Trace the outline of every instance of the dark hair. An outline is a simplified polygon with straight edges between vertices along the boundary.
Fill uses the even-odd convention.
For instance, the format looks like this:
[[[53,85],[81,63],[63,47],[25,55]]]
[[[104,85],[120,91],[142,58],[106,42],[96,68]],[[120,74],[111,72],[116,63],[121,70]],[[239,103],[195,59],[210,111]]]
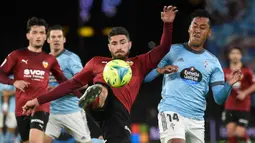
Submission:
[[[127,31],[128,30],[123,27],[115,27],[113,28],[112,28],[108,35],[108,39],[109,39],[113,36],[120,35],[124,35],[129,39],[130,39],[129,32]]]
[[[230,64],[229,55],[232,50],[239,50],[241,54],[242,55],[243,55],[243,51],[241,47],[237,46],[233,46],[231,47],[226,49],[224,53],[225,53],[224,56],[225,54],[226,63],[229,68]],[[245,63],[244,65],[243,63],[243,67],[246,67]]]
[[[49,28],[47,34],[48,38],[50,36],[50,32],[53,30],[61,30],[62,31],[64,36],[65,36],[64,32],[64,28],[60,25],[54,25],[50,27]]]
[[[234,46],[228,49],[228,56],[232,50],[239,50],[242,55],[243,55],[243,51],[241,47],[237,46]]]
[[[212,20],[210,15],[209,12],[205,11],[207,10],[202,9],[198,9],[194,11],[191,15],[191,22],[194,18],[198,17],[202,17],[210,19],[209,20],[209,25],[211,28],[212,22]]]
[[[30,18],[27,22],[27,32],[29,32],[30,31],[32,26],[44,26],[46,29],[47,31],[48,26],[47,22],[43,19],[35,17]]]

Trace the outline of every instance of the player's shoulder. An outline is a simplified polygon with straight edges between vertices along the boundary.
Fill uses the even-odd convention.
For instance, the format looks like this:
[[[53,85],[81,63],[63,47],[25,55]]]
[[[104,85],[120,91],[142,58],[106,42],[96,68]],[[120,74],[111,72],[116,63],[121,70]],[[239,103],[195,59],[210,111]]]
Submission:
[[[112,58],[106,57],[96,56],[92,58],[88,61],[88,63],[95,64],[99,64],[103,63],[104,64],[112,60]]]
[[[10,54],[13,55],[17,55],[22,54],[27,52],[27,48],[19,48],[21,49],[17,49],[11,52]]]
[[[97,61],[109,61],[113,59],[109,57],[96,56],[94,57],[90,60]]]
[[[242,70],[243,73],[248,74],[253,74],[253,72],[252,68],[246,65],[243,65]]]
[[[232,71],[231,70],[230,67],[224,67],[223,69],[224,73],[228,73]]]
[[[182,50],[185,49],[184,45],[185,47],[185,43],[175,43],[177,44],[172,44],[171,47],[170,51]]]
[[[213,54],[207,50],[205,49],[204,55],[209,59],[213,60],[218,62],[218,58]]]
[[[79,56],[77,54],[66,49],[65,50],[63,53],[64,56],[71,58],[79,58]]]

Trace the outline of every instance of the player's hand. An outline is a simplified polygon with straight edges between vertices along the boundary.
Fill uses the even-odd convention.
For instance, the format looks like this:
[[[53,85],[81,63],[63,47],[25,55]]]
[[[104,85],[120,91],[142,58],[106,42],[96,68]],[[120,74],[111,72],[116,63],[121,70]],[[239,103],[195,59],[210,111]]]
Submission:
[[[23,114],[27,115],[27,116],[31,114],[33,116],[35,112],[35,110],[39,105],[37,98],[35,98],[35,99],[27,101],[25,105],[21,108],[23,108]]]
[[[179,71],[178,70],[178,66],[172,65],[168,65],[162,68],[157,68],[157,72],[161,74],[169,74],[175,72]]]
[[[241,79],[243,75],[240,69],[236,70],[234,70],[227,78],[227,82],[232,86],[233,85]]]
[[[238,91],[237,94],[236,98],[240,100],[244,100],[246,98],[247,94],[246,93],[242,91]]]
[[[168,22],[166,23],[173,22],[174,21],[176,14],[178,11],[176,8],[177,7],[171,6],[166,7],[168,6],[164,6],[163,11],[162,13],[161,11],[161,18],[163,22]]]
[[[25,92],[25,88],[27,88],[28,87],[30,83],[22,80],[16,80],[13,84],[15,87],[23,92]]]

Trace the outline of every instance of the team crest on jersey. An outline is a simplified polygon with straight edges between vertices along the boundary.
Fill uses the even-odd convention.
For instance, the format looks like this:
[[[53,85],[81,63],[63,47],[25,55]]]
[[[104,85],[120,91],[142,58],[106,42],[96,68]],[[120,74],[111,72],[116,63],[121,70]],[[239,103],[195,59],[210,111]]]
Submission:
[[[206,60],[204,63],[204,67],[207,68],[208,64],[208,62]]]
[[[128,66],[131,66],[135,63],[132,61],[125,61],[130,65]]]
[[[42,64],[44,68],[47,68],[48,66],[48,62],[47,61],[43,61]]]
[[[194,67],[189,67],[191,68],[186,68],[181,71],[180,75],[182,79],[186,82],[190,84],[198,84],[202,79],[202,75],[200,71],[199,71]]]

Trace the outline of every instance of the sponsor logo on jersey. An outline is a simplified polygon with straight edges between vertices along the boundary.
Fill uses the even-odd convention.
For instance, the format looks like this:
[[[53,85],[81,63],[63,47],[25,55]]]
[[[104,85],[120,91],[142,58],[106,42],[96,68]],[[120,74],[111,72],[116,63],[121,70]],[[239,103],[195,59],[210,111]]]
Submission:
[[[45,71],[40,70],[28,69],[24,69],[24,77],[27,78],[31,78],[32,80],[36,80],[40,81],[44,79]]]
[[[190,84],[195,84],[199,83],[202,79],[202,75],[200,71],[199,71],[194,67],[189,67],[191,68],[186,68],[181,71],[180,75],[182,79],[186,82]]]
[[[130,65],[128,66],[131,66],[135,63],[132,61],[125,61]]]
[[[23,60],[20,61],[26,64],[28,64],[28,60],[21,59]]]

